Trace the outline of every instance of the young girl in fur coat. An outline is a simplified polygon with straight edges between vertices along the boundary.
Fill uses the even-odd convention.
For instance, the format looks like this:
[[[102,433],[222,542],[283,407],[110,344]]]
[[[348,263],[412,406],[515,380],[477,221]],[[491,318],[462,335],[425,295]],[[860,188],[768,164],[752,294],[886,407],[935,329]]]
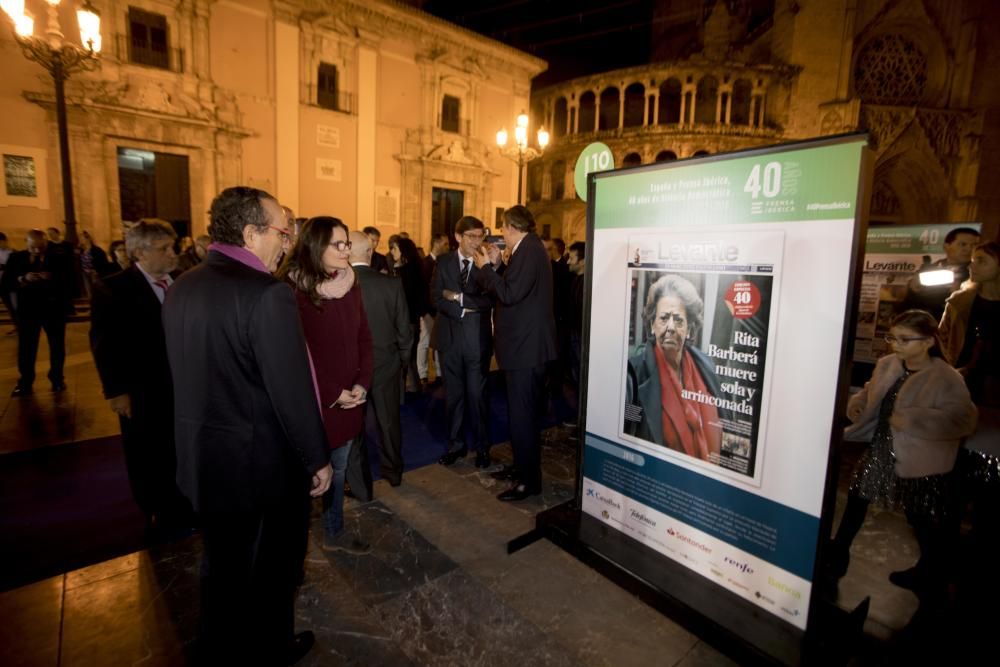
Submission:
[[[886,339],[894,352],[879,359],[870,381],[848,402],[847,417],[853,422],[845,431],[845,440],[872,442],[856,472],[849,491],[848,504],[832,546],[830,565],[833,574],[839,577],[846,573],[851,542],[859,531],[870,503],[903,510],[914,529],[921,555],[915,567],[890,574],[890,582],[918,593],[922,598],[939,600],[946,588],[944,516],[952,507],[953,470],[961,439],[975,431],[977,412],[962,377],[942,358],[935,319],[926,311],[910,310],[896,316]]]

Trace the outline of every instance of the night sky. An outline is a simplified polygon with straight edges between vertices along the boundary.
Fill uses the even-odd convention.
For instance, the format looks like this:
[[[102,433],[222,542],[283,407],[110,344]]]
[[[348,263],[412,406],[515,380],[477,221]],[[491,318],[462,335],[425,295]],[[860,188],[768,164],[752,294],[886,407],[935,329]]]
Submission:
[[[655,60],[683,59],[700,50],[699,26],[717,0],[411,0],[407,3],[456,24],[507,44],[548,61],[550,68],[532,82],[535,89],[575,77],[649,63]],[[775,0],[724,0],[732,12],[742,14],[751,31],[770,19]]]
[[[616,69],[649,62],[653,6],[654,0],[579,0],[572,2],[549,0],[486,0],[475,2],[467,0],[430,0],[423,3],[413,3],[427,12],[466,28],[510,45],[549,62],[549,69],[534,80],[534,86],[539,87],[585,74]]]

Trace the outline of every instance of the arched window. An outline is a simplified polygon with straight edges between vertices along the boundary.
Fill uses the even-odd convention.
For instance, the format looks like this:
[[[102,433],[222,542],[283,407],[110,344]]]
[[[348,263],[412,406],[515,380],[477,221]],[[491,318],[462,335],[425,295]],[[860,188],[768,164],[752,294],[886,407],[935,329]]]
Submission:
[[[553,138],[562,137],[567,133],[567,102],[565,97],[560,97],[555,102],[553,109],[553,126],[552,128]]]
[[[677,156],[675,152],[669,150],[660,151],[656,156],[655,162],[665,162],[677,160]]]
[[[593,91],[587,91],[580,96],[579,103],[579,108],[578,131],[584,133],[594,132],[595,126],[596,97]]]
[[[640,83],[634,83],[627,87],[625,91],[624,126],[628,127],[643,126],[645,107],[645,87]]]
[[[709,152],[706,150],[700,150],[693,153],[692,157],[696,157],[705,156],[709,155]]]
[[[543,168],[541,164],[535,162],[528,165],[528,184],[527,201],[539,201],[542,197]]]
[[[706,76],[699,81],[697,88],[696,101],[695,122],[700,123],[711,124],[716,122],[716,113],[718,85],[718,81],[712,76]]]
[[[752,86],[751,82],[745,79],[740,79],[735,82],[733,87],[730,119],[730,123],[736,125],[746,125],[750,123],[750,118],[751,96]]]
[[[565,194],[566,168],[566,163],[562,160],[558,160],[552,164],[550,172],[551,190],[551,199],[556,200],[563,199]]]
[[[614,87],[610,87],[601,92],[599,130],[617,129],[619,117],[619,98],[620,94],[618,88]]]
[[[674,124],[680,122],[681,97],[682,85],[678,79],[674,78],[670,78],[662,83],[659,89],[659,111],[658,120],[659,124]]]
[[[864,45],[856,60],[854,71],[854,86],[856,92],[863,102],[882,105],[909,106],[917,105],[923,100],[927,83],[928,64],[926,55],[916,43],[901,35],[889,33],[874,37]]]
[[[642,159],[639,153],[633,152],[624,156],[621,167],[628,167],[637,166],[642,164]]]

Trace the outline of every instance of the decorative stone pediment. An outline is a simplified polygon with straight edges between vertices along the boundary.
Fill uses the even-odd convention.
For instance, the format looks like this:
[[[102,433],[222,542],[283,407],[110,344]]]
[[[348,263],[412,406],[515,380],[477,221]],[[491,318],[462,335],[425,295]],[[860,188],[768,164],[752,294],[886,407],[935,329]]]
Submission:
[[[461,140],[456,139],[451,142],[436,146],[426,155],[426,159],[461,164],[483,168],[487,168],[486,155],[476,155],[475,152],[468,150]]]

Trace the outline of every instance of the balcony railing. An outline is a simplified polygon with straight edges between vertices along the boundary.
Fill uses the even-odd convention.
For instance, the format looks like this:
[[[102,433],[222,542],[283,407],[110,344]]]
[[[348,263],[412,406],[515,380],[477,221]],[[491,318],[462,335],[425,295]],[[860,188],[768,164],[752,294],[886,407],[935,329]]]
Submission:
[[[178,73],[184,73],[184,50],[180,48],[169,48],[165,51],[158,51],[148,48],[132,48],[128,34],[116,34],[114,40],[116,57],[120,62],[143,66],[152,67]]]
[[[302,86],[304,100],[307,104],[330,110],[352,115],[356,114],[355,100],[352,93],[344,91],[338,91],[334,93],[322,90],[318,90],[317,86],[303,83]]]

